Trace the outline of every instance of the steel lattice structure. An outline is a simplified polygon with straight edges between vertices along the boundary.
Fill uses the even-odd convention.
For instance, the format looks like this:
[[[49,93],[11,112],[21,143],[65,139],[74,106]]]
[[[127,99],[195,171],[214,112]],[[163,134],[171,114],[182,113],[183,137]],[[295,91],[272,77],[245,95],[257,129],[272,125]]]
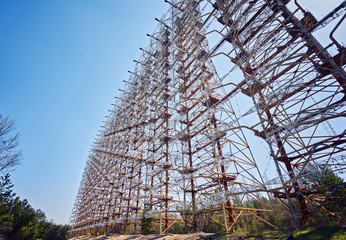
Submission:
[[[178,219],[192,229],[197,229],[197,218],[203,214],[210,217],[217,215],[224,217],[224,231],[229,232],[237,220],[245,214],[255,216],[275,228],[257,214],[274,211],[270,205],[260,199],[261,194],[286,199],[297,225],[303,226],[308,220],[330,197],[323,194],[316,181],[327,167],[339,175],[345,168],[345,96],[346,91],[345,64],[345,48],[332,36],[345,18],[345,1],[319,21],[295,1],[283,0],[169,0],[169,11],[158,21],[158,27],[150,36],[150,43],[136,62],[136,68],[131,71],[124,90],[111,111],[89,155],[70,221],[72,235],[112,231],[116,232],[130,227],[138,232],[141,217],[154,217],[161,233],[167,232]],[[257,198],[262,204],[261,209],[233,207],[234,197],[241,199]],[[270,180],[265,179],[258,164],[265,165],[265,154],[269,155],[277,174]],[[330,44],[324,47],[314,36],[332,22],[335,26],[330,34]],[[293,200],[299,202],[298,208],[292,204]],[[346,186],[340,183],[335,189]],[[316,207],[309,208],[308,203]]]

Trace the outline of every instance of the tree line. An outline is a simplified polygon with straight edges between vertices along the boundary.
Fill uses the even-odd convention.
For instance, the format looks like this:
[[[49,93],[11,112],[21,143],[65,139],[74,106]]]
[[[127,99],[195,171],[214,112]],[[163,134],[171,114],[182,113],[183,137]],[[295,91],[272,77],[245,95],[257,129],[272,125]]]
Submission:
[[[22,200],[13,192],[13,183],[11,182],[10,175],[8,172],[14,170],[20,163],[22,159],[22,152],[18,149],[19,141],[19,135],[16,131],[14,121],[0,114],[0,240],[62,240],[67,239],[69,229],[69,225],[58,225],[51,221],[47,220],[44,212],[39,209],[35,210],[28,202],[26,199]]]
[[[39,209],[35,210],[28,202],[26,199],[22,200],[12,191],[13,185],[10,179],[10,175],[6,174],[5,176],[1,176],[0,183],[0,239],[13,240],[32,240],[36,239],[47,240],[62,240],[67,239],[69,229],[69,225],[57,225],[51,221],[47,220],[44,212]]]

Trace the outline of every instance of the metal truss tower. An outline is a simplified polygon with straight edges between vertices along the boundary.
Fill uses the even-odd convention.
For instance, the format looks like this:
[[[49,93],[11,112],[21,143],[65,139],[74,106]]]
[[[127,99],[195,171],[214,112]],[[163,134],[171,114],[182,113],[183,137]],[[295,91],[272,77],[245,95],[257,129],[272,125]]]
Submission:
[[[346,82],[345,74],[346,50],[335,38],[334,34],[345,19],[345,1],[319,20],[299,5],[298,1],[280,0],[169,0],[169,11],[158,21],[158,28],[150,36],[150,45],[142,53],[128,79],[125,87],[111,111],[89,155],[70,221],[72,235],[102,232],[120,232],[124,230],[138,232],[143,218],[153,218],[160,233],[168,233],[175,222],[182,222],[188,229],[198,231],[201,220],[213,221],[215,217],[223,217],[222,226],[225,232],[231,231],[240,217],[250,215],[275,228],[273,224],[263,219],[262,214],[274,211],[271,204],[262,200],[264,193],[269,199],[276,197],[285,200],[298,227],[303,226],[325,203],[337,189],[345,187],[345,183],[329,186],[334,189],[326,193],[317,182],[328,168],[340,175],[345,168],[345,104]],[[235,206],[234,200],[257,199],[262,205],[254,209]],[[324,27],[333,25],[327,46],[322,45],[314,35],[325,34]],[[268,181],[262,166],[267,165],[276,171]]]

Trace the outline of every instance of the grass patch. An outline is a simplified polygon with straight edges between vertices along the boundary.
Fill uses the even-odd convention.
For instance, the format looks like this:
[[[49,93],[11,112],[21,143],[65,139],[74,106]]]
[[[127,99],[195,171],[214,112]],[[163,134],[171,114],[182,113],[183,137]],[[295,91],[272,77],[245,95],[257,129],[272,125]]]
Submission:
[[[248,234],[242,234],[237,233],[222,235],[216,239],[220,240],[224,240],[239,239],[239,238],[249,240],[260,240],[269,239],[286,240],[289,236],[293,236],[295,240],[346,240],[346,236],[345,229],[339,226],[324,226],[320,227],[310,227],[306,228],[301,231],[297,231],[293,229],[276,229],[270,230],[260,231],[256,233]]]
[[[338,226],[325,226],[323,227],[310,227],[303,230],[294,234],[294,237],[298,240],[322,240],[335,239],[337,240],[346,239],[345,230],[342,228]]]
[[[261,231],[257,233],[251,234],[252,235],[245,238],[246,239],[264,239],[287,239],[287,237],[292,236],[294,232],[294,230],[282,229],[272,229],[274,230],[269,230]]]

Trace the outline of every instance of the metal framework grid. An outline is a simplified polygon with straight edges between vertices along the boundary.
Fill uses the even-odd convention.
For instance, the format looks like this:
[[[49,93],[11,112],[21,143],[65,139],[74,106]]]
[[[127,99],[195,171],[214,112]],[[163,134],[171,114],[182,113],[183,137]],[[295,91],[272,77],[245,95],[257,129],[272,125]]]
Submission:
[[[345,103],[346,83],[344,66],[346,62],[345,49],[333,36],[345,17],[345,1],[319,21],[309,12],[303,9],[297,1],[281,0],[172,0],[167,2],[170,6],[168,12],[158,22],[158,27],[150,37],[150,45],[142,50],[142,54],[130,76],[122,93],[117,99],[89,155],[70,221],[72,235],[127,230],[138,232],[140,227],[140,219],[153,217],[161,233],[167,233],[176,221],[182,221],[189,229],[198,230],[198,218],[203,215],[211,219],[216,216],[224,216],[223,228],[227,232],[231,231],[237,220],[244,215],[253,215],[275,228],[258,214],[273,211],[272,206],[260,199],[265,193],[270,200],[272,196],[286,200],[297,226],[303,226],[308,220],[331,196],[324,196],[316,180],[323,175],[323,169],[331,169],[339,175],[345,168]],[[330,33],[330,43],[325,47],[313,36],[333,21],[335,26]],[[262,203],[261,209],[235,207],[233,203],[234,196],[241,200],[255,198]],[[277,174],[274,179],[268,180],[258,165],[265,165],[265,155],[269,155]],[[292,204],[292,199],[300,204],[298,208]],[[335,190],[346,185],[338,184]],[[308,201],[315,207],[309,209]]]

